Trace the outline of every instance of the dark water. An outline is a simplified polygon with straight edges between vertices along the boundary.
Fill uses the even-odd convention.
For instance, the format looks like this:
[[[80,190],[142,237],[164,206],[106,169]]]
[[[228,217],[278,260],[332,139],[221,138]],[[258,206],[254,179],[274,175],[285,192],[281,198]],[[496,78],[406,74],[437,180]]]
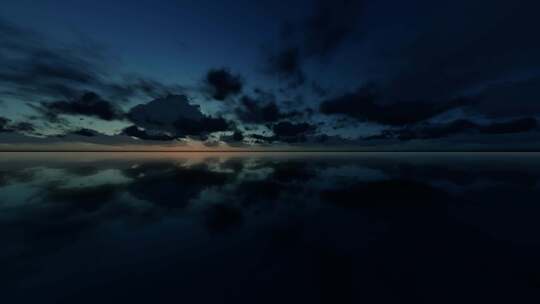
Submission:
[[[540,303],[540,154],[205,154],[0,154],[0,303],[494,303]]]

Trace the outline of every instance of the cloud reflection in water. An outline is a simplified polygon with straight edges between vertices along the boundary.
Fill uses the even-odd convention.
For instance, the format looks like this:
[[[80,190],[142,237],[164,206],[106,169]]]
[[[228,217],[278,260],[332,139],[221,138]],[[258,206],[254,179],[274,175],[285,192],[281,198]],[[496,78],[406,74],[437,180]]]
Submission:
[[[410,302],[455,303],[466,297],[468,301],[509,301],[523,303],[540,299],[540,241],[539,237],[540,159],[536,154],[402,154],[213,154],[197,155],[185,154],[149,155],[145,154],[33,155],[4,154],[0,161],[0,262],[3,297],[14,303],[166,302],[176,298],[180,301],[257,303],[284,302],[343,303],[364,301],[382,303]]]

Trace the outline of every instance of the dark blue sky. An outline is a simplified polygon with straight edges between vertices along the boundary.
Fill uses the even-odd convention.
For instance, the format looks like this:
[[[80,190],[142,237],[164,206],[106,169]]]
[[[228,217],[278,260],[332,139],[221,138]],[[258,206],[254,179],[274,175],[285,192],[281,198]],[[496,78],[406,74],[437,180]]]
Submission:
[[[264,4],[247,1],[224,2],[210,1],[44,1],[37,3],[33,1],[8,1],[3,3],[3,17],[20,25],[41,31],[62,41],[89,40],[106,49],[109,55],[116,57],[121,61],[122,67],[128,71],[142,73],[166,82],[190,82],[198,79],[211,66],[231,65],[247,73],[252,72],[250,67],[256,59],[259,44],[270,39],[278,30],[279,18],[284,11],[289,12],[289,7],[271,2]]]
[[[535,1],[466,1],[440,2],[417,0],[410,1],[326,0],[281,2],[268,1],[15,1],[5,0],[0,13],[0,141],[5,147],[28,143],[79,143],[183,146],[197,143],[206,147],[299,146],[320,146],[402,149],[501,149],[538,149],[539,129],[537,123],[540,112],[540,43],[536,36],[540,23],[536,17],[539,6]]]

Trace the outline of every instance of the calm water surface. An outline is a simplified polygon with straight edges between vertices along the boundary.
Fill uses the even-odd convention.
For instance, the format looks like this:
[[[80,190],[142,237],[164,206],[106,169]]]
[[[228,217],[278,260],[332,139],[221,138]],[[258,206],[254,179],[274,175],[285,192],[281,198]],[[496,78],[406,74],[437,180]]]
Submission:
[[[494,303],[540,303],[540,154],[438,153],[249,154],[143,153],[0,153],[0,303],[11,303]]]

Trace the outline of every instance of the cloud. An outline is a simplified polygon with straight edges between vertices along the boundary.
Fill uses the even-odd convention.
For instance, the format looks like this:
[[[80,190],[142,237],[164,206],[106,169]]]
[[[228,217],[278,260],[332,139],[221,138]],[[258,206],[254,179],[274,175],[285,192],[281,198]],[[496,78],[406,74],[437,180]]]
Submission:
[[[476,130],[479,127],[474,123],[464,119],[460,119],[449,123],[443,124],[430,124],[422,125],[418,127],[407,127],[396,132],[397,138],[401,140],[423,139],[427,139],[442,138],[454,135],[459,134]]]
[[[109,83],[104,86],[101,86],[102,89],[111,99],[121,101],[127,101],[131,98],[136,97],[144,97],[157,98],[175,94],[179,94],[185,91],[185,88],[179,85],[169,85],[147,78],[139,76],[125,76],[123,79],[117,82]]]
[[[235,147],[244,147],[248,146],[243,142],[246,137],[243,132],[239,130],[235,130],[232,135],[222,135],[220,136],[220,140],[226,143],[230,146]]]
[[[386,125],[399,126],[421,122],[448,111],[454,109],[467,105],[469,101],[465,99],[457,99],[446,102],[435,102],[415,101],[401,102],[397,101],[390,103],[385,103],[381,94],[378,90],[370,86],[365,86],[352,93],[348,93],[335,98],[325,100],[321,103],[320,108],[321,113],[329,115],[339,114],[357,119],[361,121],[366,121]]]
[[[145,129],[157,129],[169,127],[172,127],[175,122],[180,119],[195,120],[201,120],[204,116],[201,112],[199,106],[190,104],[188,98],[184,95],[172,95],[163,98],[159,98],[144,104],[137,105],[130,110],[127,115],[129,119]]]
[[[0,132],[7,132],[11,131],[7,128],[7,126],[10,121],[10,120],[4,117],[0,117]]]
[[[95,93],[91,92],[88,92],[83,94],[80,98],[69,101],[42,102],[37,109],[46,117],[47,117],[51,120],[55,120],[60,115],[74,115],[98,118],[106,121],[119,120],[123,119],[124,115],[115,105],[110,102],[103,99]]]
[[[305,73],[302,69],[302,60],[299,48],[290,47],[278,51],[269,55],[267,59],[266,68],[267,72],[271,75],[276,75],[279,79],[288,82],[288,88],[296,88],[304,84],[306,79]]]
[[[501,83],[493,84],[488,86],[474,97],[475,101],[474,111],[481,113],[491,118],[507,118],[520,117],[532,115],[540,115],[540,90],[537,89],[540,87],[540,77],[532,77],[521,80],[507,81]]]
[[[19,123],[12,124],[10,128],[15,131],[18,132],[23,132],[34,133],[37,131],[35,125],[29,122],[17,122]]]
[[[100,50],[89,51],[77,46],[60,46],[54,47],[50,45],[52,40],[35,32],[21,28],[0,19],[0,55],[0,85],[3,90],[17,96],[38,97],[72,98],[81,91],[91,86],[98,86],[102,85],[101,77],[104,69]]]
[[[302,28],[305,52],[309,56],[314,56],[323,57],[331,55],[358,29],[359,22],[364,11],[364,0],[340,0],[336,1],[324,0],[318,0],[314,14],[308,18]]]
[[[530,116],[540,113],[538,86],[539,82],[540,60],[536,54],[540,51],[540,43],[534,39],[535,30],[540,24],[533,12],[538,10],[538,4],[532,1],[521,1],[510,3],[502,1],[481,1],[456,1],[443,4],[429,3],[422,1],[412,1],[409,7],[423,7],[416,12],[404,12],[392,16],[393,23],[408,22],[408,18],[414,18],[415,22],[395,30],[392,24],[382,23],[367,29],[371,30],[364,38],[365,45],[379,51],[370,60],[375,63],[374,77],[378,88],[374,97],[371,93],[358,93],[346,94],[330,103],[323,104],[325,112],[339,113],[367,121],[396,126],[421,122],[440,113],[461,105],[453,101],[468,99],[467,108],[475,115],[479,114],[495,119],[510,119]],[[381,20],[389,15],[385,7],[372,12],[373,16],[380,16]],[[455,24],[455,16],[463,16],[459,23]],[[362,98],[374,101],[359,102]],[[346,99],[357,102],[347,103]],[[368,73],[372,73],[359,66]]]
[[[187,135],[198,136],[204,138],[210,133],[230,130],[232,127],[228,121],[223,118],[216,118],[204,116],[201,120],[196,121],[184,120],[179,120],[174,123],[177,133],[175,134],[182,136],[189,136]]]
[[[263,123],[276,121],[282,118],[282,114],[279,109],[276,103],[272,101],[270,102],[261,103],[260,101],[252,98],[248,96],[243,96],[240,101],[240,105],[235,110],[236,114],[241,121],[249,123]]]
[[[447,123],[426,123],[412,126],[408,126],[395,130],[390,129],[381,131],[382,133],[364,138],[365,140],[396,139],[404,141],[419,139],[435,139],[444,138],[457,135],[470,134],[481,134],[490,135],[523,133],[532,131],[537,129],[538,125],[536,118],[521,118],[508,121],[490,123],[482,125],[466,119],[460,119]]]
[[[3,117],[0,116],[0,133],[21,132],[26,133],[30,133],[35,131],[35,127],[32,123],[26,122],[21,122],[13,123],[10,119]]]
[[[148,133],[144,130],[140,129],[136,126],[131,126],[124,129],[123,128],[122,134],[132,137],[144,140],[161,141],[170,141],[176,139],[174,138],[176,137],[165,134],[150,134]]]
[[[295,136],[307,133],[316,130],[316,126],[306,123],[293,123],[287,121],[281,122],[274,125],[272,129],[275,135],[280,136]]]
[[[240,76],[232,74],[228,69],[223,68],[219,69],[212,69],[205,75],[204,82],[209,92],[214,99],[222,101],[228,98],[228,97],[240,94],[242,91],[243,86],[243,82]]]
[[[540,59],[537,55],[540,50],[540,42],[533,38],[540,23],[535,14],[539,7],[535,1],[518,1],[512,2],[479,0],[481,1],[455,1],[442,4],[419,1],[410,5],[422,6],[422,13],[415,17],[415,24],[403,32],[390,34],[390,37],[405,36],[404,43],[396,47],[388,47],[386,39],[380,47],[385,47],[389,56],[383,58],[379,64],[390,68],[392,72],[387,75],[385,91],[394,98],[430,100],[442,100],[455,97],[502,79],[511,79],[540,69]],[[385,62],[396,63],[393,68],[385,65]],[[456,16],[460,16],[460,21],[456,24]]]
[[[84,53],[81,49],[51,48],[43,37],[34,32],[19,28],[0,19],[0,36],[2,41],[0,45],[0,53],[4,55],[0,57],[0,84],[4,90],[9,90],[12,94],[33,95],[40,94],[58,97],[72,97],[79,87],[98,82],[99,74],[94,55],[90,53]]]
[[[310,59],[326,60],[330,57],[357,31],[363,11],[364,1],[356,0],[340,0],[336,1],[320,0],[316,1],[310,16],[300,22],[287,22],[282,25],[282,35],[279,47],[268,52],[265,57],[266,72],[288,83],[288,88],[296,88],[304,84],[307,78],[302,66]]]
[[[322,114],[332,116],[321,119],[343,119],[343,127],[361,127],[357,121],[383,125],[384,132],[363,139],[393,139],[405,141],[415,139],[437,139],[470,134],[485,135],[522,133],[536,129],[537,117],[540,113],[538,86],[540,63],[536,55],[540,49],[540,43],[532,39],[537,22],[533,12],[537,5],[522,1],[505,5],[502,1],[469,3],[461,1],[441,5],[426,3],[420,11],[369,15],[363,1],[316,1],[312,10],[304,5],[303,17],[292,22],[274,48],[270,48],[265,60],[271,74],[285,81],[292,87],[307,85],[303,91],[298,91],[293,95],[312,94],[323,99],[319,109]],[[245,91],[244,79],[227,68],[212,68],[202,77],[206,91],[215,100],[228,100],[226,118],[206,114],[184,96],[170,94],[183,90],[178,86],[169,86],[140,76],[112,75],[115,69],[104,50],[75,44],[61,44],[43,35],[0,20],[0,94],[11,94],[29,102],[43,115],[43,127],[50,122],[71,121],[62,116],[83,116],[109,121],[128,120],[134,124],[123,130],[121,134],[137,139],[166,141],[190,137],[240,143],[251,138],[263,142],[312,143],[327,140],[331,142],[355,143],[359,134],[315,134],[314,121],[301,122],[305,119],[318,119],[301,110],[303,101],[286,102],[295,98],[281,91],[283,100],[276,100],[275,96],[264,96],[262,89],[250,96]],[[315,61],[324,62],[340,55],[347,61],[351,52],[359,49],[358,58],[371,46],[385,50],[381,56],[390,63],[381,62],[381,69],[376,71],[376,86],[364,85],[355,90],[337,91],[349,87],[347,76],[342,79],[332,71],[328,75],[331,83],[313,81],[307,73]],[[36,127],[28,122],[7,122],[0,123],[0,132],[36,132]],[[153,101],[135,107],[124,114],[118,102],[141,96],[152,96]],[[445,123],[435,123],[439,115],[462,107],[464,111],[463,119]],[[94,137],[90,125],[69,135]],[[363,77],[362,66],[335,70],[347,74],[353,70]],[[393,27],[413,17],[415,22],[393,32]],[[455,24],[455,16],[464,11],[463,23]],[[491,124],[476,123],[476,117],[488,118]],[[412,0],[411,8],[420,7],[421,1]],[[228,131],[215,137],[210,133]],[[99,121],[101,129],[109,125]],[[235,116],[237,125],[228,120]],[[350,46],[346,53],[337,53]],[[259,133],[253,136],[243,132]]]
[[[305,122],[301,123],[295,123],[287,121],[283,121],[270,126],[274,134],[272,135],[250,134],[249,133],[249,137],[253,139],[259,143],[271,143],[275,142],[292,143],[296,143],[305,142],[309,140],[314,134],[317,129],[317,126]]]
[[[188,98],[184,95],[170,95],[166,97],[156,99],[148,103],[135,106],[128,112],[127,116],[135,125],[144,129],[148,132],[166,134],[176,138],[190,136],[196,136],[204,139],[209,134],[214,132],[231,130],[231,126],[229,122],[222,118],[216,118],[208,116],[202,113],[199,106],[190,104]]]
[[[239,131],[235,131],[232,136],[232,140],[236,141],[238,142],[243,141],[244,137],[245,138],[243,133]]]
[[[322,97],[326,97],[328,94],[328,89],[325,88],[321,86],[322,85],[315,81],[312,81],[311,85],[311,89],[315,95],[322,98]]]
[[[255,133],[253,134],[248,134],[249,138],[253,139],[256,143],[268,143],[273,141],[273,137],[271,136],[263,135]]]
[[[537,120],[534,118],[520,118],[522,119],[517,119],[506,122],[500,122],[491,124],[480,128],[482,133],[493,134],[500,134],[517,133],[528,132],[533,130],[537,128],[538,126]]]
[[[298,112],[283,112],[275,101],[273,97],[269,98],[255,98],[247,96],[243,96],[240,100],[239,105],[235,109],[235,113],[240,121],[247,123],[261,124],[275,122],[284,119],[302,115]]]
[[[91,137],[98,136],[99,134],[99,133],[93,130],[85,128],[81,128],[81,129],[74,131],[71,132],[71,134],[76,135],[87,137]]]
[[[106,59],[112,57],[94,42],[85,39],[84,43],[76,44],[62,44],[52,38],[30,30],[19,27],[0,18],[0,95],[5,95],[30,102],[37,100],[72,99],[76,98],[86,91],[92,91],[117,101],[125,101],[130,98],[138,95],[156,97],[181,91],[180,86],[169,86],[147,78],[137,76],[115,75],[121,77],[113,77],[111,71],[114,63]]]

